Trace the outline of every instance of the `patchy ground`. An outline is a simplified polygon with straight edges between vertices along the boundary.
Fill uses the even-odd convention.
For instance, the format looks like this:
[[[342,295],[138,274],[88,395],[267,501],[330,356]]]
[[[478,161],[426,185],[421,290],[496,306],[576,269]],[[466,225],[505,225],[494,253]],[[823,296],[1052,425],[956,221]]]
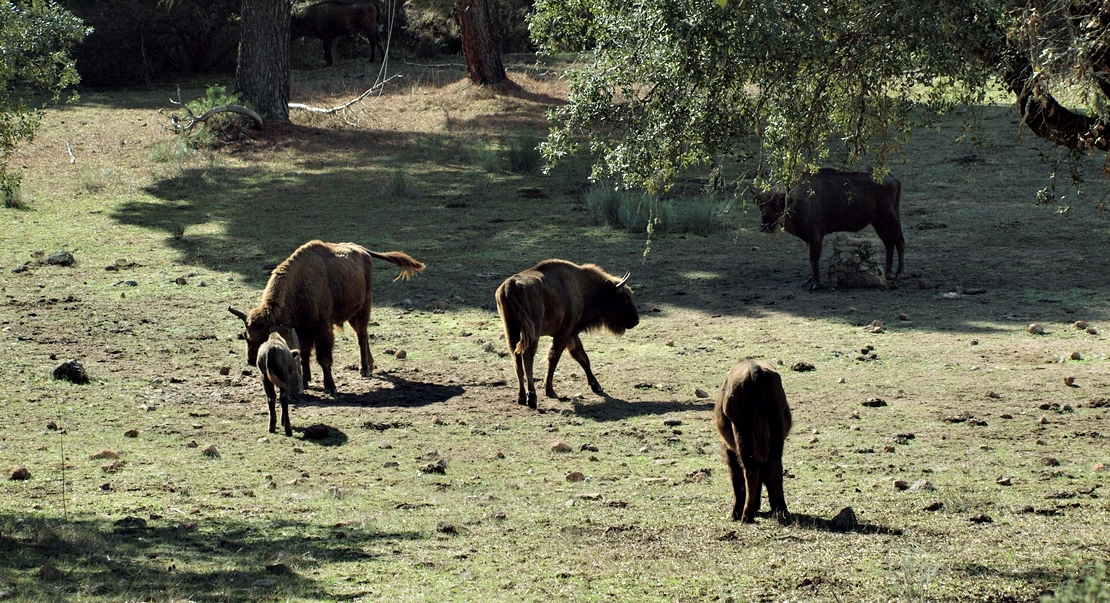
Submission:
[[[755,212],[738,198],[727,217],[731,227],[710,236],[628,234],[596,225],[584,207],[585,165],[572,163],[547,176],[507,170],[512,141],[542,135],[544,109],[562,94],[558,70],[515,60],[517,92],[484,94],[462,83],[458,68],[412,66],[379,97],[338,118],[294,115],[294,124],[213,153],[187,153],[161,128],[167,92],[86,94],[82,104],[51,113],[39,138],[12,163],[23,167],[29,208],[0,210],[5,243],[0,251],[0,468],[25,466],[30,479],[0,481],[0,591],[10,600],[566,600],[819,600],[1033,601],[1091,561],[1110,557],[1104,468],[1110,434],[1107,285],[1110,227],[1095,207],[1110,190],[1094,165],[1082,195],[1065,214],[1033,202],[1051,170],[1005,106],[982,109],[985,147],[957,143],[959,120],[919,135],[894,173],[902,179],[907,276],[896,290],[807,292],[808,265],[800,240],[759,234]],[[325,396],[316,380],[292,410],[294,438],[266,433],[267,412],[257,373],[246,365],[239,321],[225,309],[256,304],[270,268],[310,238],[358,242],[378,251],[404,250],[429,266],[410,282],[393,282],[394,266],[379,264],[371,345],[378,367],[373,379],[358,377],[356,344],[348,329],[336,345],[337,397]],[[563,399],[540,399],[540,413],[519,407],[492,295],[501,280],[541,259],[557,256],[631,274],[643,322],[620,339],[596,333],[583,338],[607,397],[593,395],[576,363],[564,357],[554,385]],[[752,527],[727,521],[732,496],[711,424],[711,401],[695,396],[696,387],[714,393],[733,362],[748,355],[770,358],[780,366],[796,423],[785,452],[786,497],[797,522],[783,527],[763,516]],[[363,65],[343,62],[336,69],[296,74],[294,101],[335,105],[370,85]],[[84,364],[92,383],[79,386],[49,378],[54,366],[72,357]],[[30,254],[64,249],[77,259],[73,266],[37,265]],[[859,525],[838,533],[830,520],[851,506]],[[883,332],[864,332],[877,319]]]

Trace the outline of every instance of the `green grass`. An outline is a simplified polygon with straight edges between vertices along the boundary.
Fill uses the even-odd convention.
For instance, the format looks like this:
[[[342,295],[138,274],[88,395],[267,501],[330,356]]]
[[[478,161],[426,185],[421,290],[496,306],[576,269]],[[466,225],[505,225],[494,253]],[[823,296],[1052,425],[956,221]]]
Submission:
[[[1015,140],[1007,108],[988,108],[982,162],[964,166],[956,121],[915,138],[900,169],[908,275],[895,291],[807,292],[805,248],[796,238],[760,234],[757,215],[741,203],[725,209],[702,197],[675,195],[659,203],[726,220],[701,237],[670,229],[657,231],[645,256],[646,234],[608,226],[592,214],[585,165],[571,163],[550,176],[482,164],[472,151],[514,134],[478,126],[502,123],[501,113],[470,118],[471,129],[430,134],[348,130],[303,125],[248,151],[185,155],[173,170],[174,137],[152,127],[163,94],[90,92],[82,105],[50,113],[35,149],[19,157],[34,203],[28,210],[0,210],[6,241],[0,248],[0,467],[25,465],[32,479],[0,482],[0,588],[9,600],[707,601],[1035,601],[1046,588],[1062,594],[1105,554],[1110,514],[1094,464],[1107,461],[1108,409],[1094,404],[1110,386],[1107,289],[1109,229],[1102,213],[1077,203],[1067,216],[1033,204],[1048,172],[1025,140]],[[236,336],[243,325],[225,309],[257,304],[270,268],[313,237],[407,252],[429,266],[411,281],[392,282],[394,267],[378,263],[371,346],[378,367],[373,380],[357,376],[357,346],[349,329],[337,336],[335,376],[341,395],[332,399],[319,390],[319,375],[292,410],[293,438],[267,433],[264,394]],[[642,323],[621,338],[589,333],[582,340],[609,399],[591,394],[580,367],[564,356],[554,379],[561,400],[540,399],[541,413],[520,408],[492,294],[503,278],[549,256],[596,263],[615,275],[630,269]],[[753,526],[730,523],[731,495],[707,401],[694,388],[715,392],[733,362],[748,355],[778,361],[796,422],[784,455],[787,503],[800,522],[785,527],[761,516]],[[78,264],[11,272],[36,250],[73,249]],[[80,387],[50,379],[52,367],[69,358],[81,359],[93,381]],[[844,534],[820,528],[843,507],[851,505],[865,529]],[[80,174],[104,168],[114,173],[109,186],[90,191]],[[125,462],[112,473],[90,456],[107,447]],[[306,440],[302,430],[319,422],[335,430],[329,441]],[[58,166],[56,150],[70,140],[80,164]],[[935,490],[899,491],[892,483],[927,479]],[[987,293],[939,300],[937,294],[976,287]],[[421,466],[446,458],[446,474],[424,474]],[[392,195],[399,173],[418,195]],[[45,563],[65,572],[57,581],[39,577]],[[855,360],[864,345],[875,346],[876,361]],[[126,517],[144,518],[145,529],[115,525]],[[963,411],[987,423],[945,422]],[[1071,325],[1082,318],[1099,329],[1093,336]],[[862,332],[875,318],[885,321],[883,334]],[[1026,332],[1031,321],[1047,325],[1046,336]],[[817,366],[812,373],[789,370],[801,360]],[[550,452],[554,441],[567,442],[572,453]],[[201,454],[209,443],[219,447],[220,459]],[[1092,199],[1108,186],[1091,178]],[[585,482],[566,482],[570,471],[585,473]],[[861,406],[875,396],[889,406]]]

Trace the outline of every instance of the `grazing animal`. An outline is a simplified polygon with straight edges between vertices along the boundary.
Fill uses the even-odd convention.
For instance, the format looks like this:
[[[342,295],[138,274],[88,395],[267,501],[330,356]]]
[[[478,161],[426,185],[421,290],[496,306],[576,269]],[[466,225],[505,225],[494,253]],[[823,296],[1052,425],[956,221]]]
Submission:
[[[380,8],[377,2],[366,1],[325,0],[305,8],[291,17],[291,39],[295,40],[302,37],[315,38],[322,41],[326,65],[333,65],[332,45],[335,38],[346,36],[355,36],[361,32],[369,41],[371,49],[370,61],[375,59],[375,50],[379,50],[385,58],[385,49],[378,32]]]
[[[276,433],[275,385],[278,389],[282,410],[282,423],[287,437],[292,435],[288,406],[290,394],[297,396],[303,393],[303,384],[297,361],[300,354],[299,350],[289,348],[295,345],[295,331],[285,329],[287,333],[292,332],[293,342],[287,342],[278,329],[271,333],[269,337],[258,349],[257,366],[261,373],[263,386],[267,396],[270,420],[269,425],[269,433]]]
[[[772,513],[776,514],[782,522],[788,517],[783,491],[783,475],[782,456],[784,441],[792,427],[792,418],[779,375],[767,362],[760,360],[742,360],[732,367],[715,401],[715,425],[723,444],[734,493],[734,504],[731,519],[752,523],[759,508],[762,486],[766,485]]]
[[[229,306],[228,311],[244,321],[248,364],[255,365],[257,351],[275,327],[285,326],[295,329],[300,345],[303,381],[306,386],[311,381],[310,360],[311,350],[315,347],[317,361],[322,370],[324,390],[334,396],[336,390],[331,371],[334,340],[333,327],[339,328],[347,321],[357,336],[360,353],[362,376],[369,377],[373,369],[373,359],[369,349],[367,328],[372,306],[373,257],[398,265],[402,271],[397,278],[408,278],[425,265],[402,252],[375,252],[353,243],[330,243],[314,240],[301,246],[272,272],[259,305],[245,313]]]
[[[533,376],[533,362],[540,336],[552,336],[553,342],[548,357],[548,371],[545,386],[545,394],[552,399],[557,397],[553,387],[553,377],[561,354],[566,349],[585,371],[589,385],[595,393],[603,394],[602,388],[591,370],[588,357],[579,338],[581,332],[605,328],[618,336],[637,325],[639,320],[631,289],[626,285],[630,274],[618,279],[593,264],[578,265],[559,259],[549,259],[510,277],[500,285],[495,294],[498,311],[503,322],[508,348],[514,360],[519,388],[518,403],[536,409],[537,399]]]
[[[787,193],[777,192],[761,193],[755,197],[762,214],[762,231],[773,232],[781,226],[789,233],[801,238],[807,244],[811,268],[811,289],[823,288],[819,274],[819,263],[823,238],[828,233],[842,231],[856,232],[872,224],[886,249],[885,275],[890,279],[894,250],[898,250],[898,270],[894,278],[900,277],[904,267],[904,242],[899,213],[901,182],[890,175],[878,184],[868,172],[843,172],[823,167],[817,173],[802,177]]]

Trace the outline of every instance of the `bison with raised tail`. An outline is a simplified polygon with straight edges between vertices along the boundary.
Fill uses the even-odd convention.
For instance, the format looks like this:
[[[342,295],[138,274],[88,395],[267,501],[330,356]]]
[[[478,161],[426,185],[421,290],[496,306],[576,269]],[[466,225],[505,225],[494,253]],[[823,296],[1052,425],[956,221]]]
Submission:
[[[733,520],[741,520],[746,523],[752,523],[759,508],[762,488],[766,485],[772,513],[782,521],[787,520],[788,514],[783,492],[783,474],[782,457],[784,442],[792,426],[792,418],[779,375],[766,361],[748,359],[738,362],[729,372],[715,402],[715,425],[723,444],[734,493],[734,505],[731,516]]]
[[[424,265],[403,252],[375,252],[353,243],[330,243],[314,240],[303,245],[273,271],[258,306],[245,313],[229,306],[229,311],[244,321],[248,363],[255,365],[258,350],[274,329],[284,326],[294,328],[299,339],[303,381],[306,386],[311,381],[310,352],[315,346],[317,359],[323,373],[324,390],[334,396],[336,390],[331,371],[334,342],[333,329],[348,321],[357,336],[360,353],[362,376],[369,377],[373,369],[373,359],[369,349],[367,328],[371,314],[373,257],[400,266],[401,272],[397,278],[408,278],[416,272],[424,269]]]
[[[841,231],[856,232],[872,224],[886,249],[885,277],[890,278],[894,251],[898,250],[898,269],[894,278],[900,277],[904,267],[904,239],[900,222],[900,180],[889,175],[879,184],[868,172],[845,172],[823,167],[815,174],[805,175],[787,192],[766,192],[755,196],[762,215],[761,229],[765,232],[773,232],[781,226],[787,232],[800,238],[807,244],[811,268],[810,286],[813,290],[823,288],[819,274],[819,264],[823,237],[828,233]]]
[[[633,299],[633,292],[626,284],[629,277],[616,278],[593,264],[577,265],[560,259],[549,259],[509,278],[500,285],[495,294],[498,311],[503,322],[507,344],[514,361],[518,380],[518,403],[536,409],[537,397],[533,376],[533,362],[540,336],[552,336],[553,342],[549,354],[545,394],[553,399],[557,397],[553,387],[553,375],[564,348],[584,368],[590,389],[601,395],[603,391],[593,372],[579,337],[580,332],[605,329],[619,336],[639,323],[639,318]]]
[[[380,50],[384,59],[385,50],[378,32],[380,11],[378,3],[369,1],[326,0],[307,7],[291,17],[291,39],[295,40],[302,37],[315,38],[322,41],[326,64],[330,67],[333,63],[332,47],[334,39],[345,36],[355,36],[362,33],[370,43],[371,50],[370,61],[375,59],[375,50]]]

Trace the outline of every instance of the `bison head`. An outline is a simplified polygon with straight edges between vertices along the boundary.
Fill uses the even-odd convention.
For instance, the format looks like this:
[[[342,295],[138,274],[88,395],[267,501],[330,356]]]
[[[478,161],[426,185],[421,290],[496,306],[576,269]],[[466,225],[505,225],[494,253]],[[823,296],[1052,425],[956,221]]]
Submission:
[[[249,365],[254,366],[257,360],[258,348],[268,339],[274,325],[267,317],[253,310],[248,314],[229,306],[228,310],[244,322],[245,328],[240,337],[247,341],[247,359]]]
[[[761,230],[768,233],[777,231],[782,225],[786,207],[786,197],[785,193],[779,192],[764,192],[756,195],[755,201],[761,212]]]
[[[626,284],[630,276],[630,272],[617,282],[613,282],[614,288],[612,301],[608,306],[604,322],[607,329],[617,335],[622,335],[625,331],[638,325],[639,321],[638,313],[633,300],[633,292]]]

